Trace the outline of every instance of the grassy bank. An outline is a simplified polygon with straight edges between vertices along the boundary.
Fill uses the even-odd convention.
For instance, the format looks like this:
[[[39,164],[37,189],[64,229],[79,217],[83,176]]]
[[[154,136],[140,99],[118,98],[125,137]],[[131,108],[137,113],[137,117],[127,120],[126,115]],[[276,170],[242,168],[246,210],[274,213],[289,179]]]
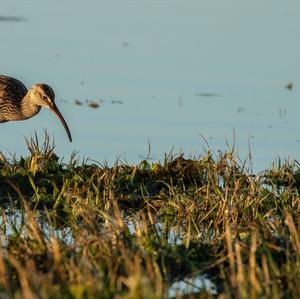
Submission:
[[[55,154],[47,138],[42,146],[35,139],[28,142],[30,153],[28,158],[12,159],[3,158],[0,162],[1,243],[0,252],[0,298],[168,298],[177,294],[169,290],[175,281],[186,281],[190,285],[199,280],[191,295],[183,295],[183,289],[177,292],[178,298],[300,298],[300,241],[299,236],[300,214],[300,200],[299,196],[300,174],[298,165],[289,163],[279,163],[263,173],[253,175],[233,152],[219,153],[217,157],[208,152],[197,159],[187,159],[180,155],[167,156],[163,162],[151,163],[145,160],[136,165],[117,164],[113,167],[97,164],[79,163],[75,156],[65,165]]]

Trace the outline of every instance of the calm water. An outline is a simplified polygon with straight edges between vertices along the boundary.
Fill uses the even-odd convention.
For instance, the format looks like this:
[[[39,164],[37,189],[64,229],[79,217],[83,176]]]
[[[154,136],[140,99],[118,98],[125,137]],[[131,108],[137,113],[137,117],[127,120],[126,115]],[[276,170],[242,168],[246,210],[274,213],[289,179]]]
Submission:
[[[242,158],[246,157],[250,145],[253,156],[254,169],[259,170],[269,165],[276,157],[300,159],[300,120],[299,116],[300,100],[300,2],[295,0],[278,1],[274,0],[241,2],[237,1],[162,1],[158,0],[146,1],[53,0],[49,1],[28,0],[25,4],[12,0],[1,5],[0,20],[0,57],[1,73],[17,77],[29,86],[37,82],[45,82],[53,86],[57,95],[57,102],[70,127],[75,142],[70,144],[62,126],[47,109],[35,117],[24,122],[6,123],[0,125],[1,151],[22,154],[27,153],[24,137],[29,137],[36,130],[41,137],[45,128],[55,139],[57,154],[67,160],[73,150],[79,152],[79,156],[104,161],[114,162],[119,156],[132,164],[147,155],[149,139],[152,159],[161,159],[165,152],[181,150],[188,154],[200,154],[205,144],[202,135],[214,150],[226,149],[226,141],[232,144],[235,130],[235,144]],[[94,109],[85,104],[86,100],[101,101],[99,108]],[[293,82],[294,88],[288,91],[284,85]],[[85,105],[79,106],[74,104],[77,98]]]

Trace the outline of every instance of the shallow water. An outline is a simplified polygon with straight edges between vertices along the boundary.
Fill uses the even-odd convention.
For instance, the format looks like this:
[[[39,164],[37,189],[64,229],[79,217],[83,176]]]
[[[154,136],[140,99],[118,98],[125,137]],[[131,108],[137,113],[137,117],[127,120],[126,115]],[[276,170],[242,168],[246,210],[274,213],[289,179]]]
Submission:
[[[168,298],[177,298],[177,296],[182,296],[194,293],[198,293],[204,290],[208,291],[211,295],[212,294],[216,295],[216,287],[211,280],[210,280],[203,275],[204,276],[199,276],[196,278],[187,278],[183,280],[173,283],[168,290]]]
[[[7,251],[11,236],[20,234],[23,235],[28,228],[28,214],[27,216],[21,211],[17,209],[8,209],[5,211],[2,210],[2,216],[0,216],[0,248],[5,252]],[[167,292],[169,299],[180,295],[195,293],[205,290],[213,294],[216,294],[216,285],[205,275],[201,275],[197,274],[196,277],[187,277],[179,281],[170,283]],[[62,242],[71,246],[75,241],[72,234],[72,229],[69,227],[58,228],[54,229],[50,223],[46,219],[44,212],[40,211],[35,214],[37,221],[37,223],[43,232],[45,237],[50,239],[53,235],[60,242]],[[173,245],[177,244],[178,245],[182,243],[182,236],[177,235],[175,231],[171,229],[168,233],[168,243]],[[124,222],[132,234],[136,234],[136,225],[141,225],[140,221],[136,223],[133,219]],[[107,236],[111,238],[110,234],[111,232],[109,226],[107,228],[105,223],[103,226],[99,226],[99,230],[104,238]],[[163,225],[158,222],[155,226],[158,233],[163,235]],[[4,213],[6,217],[3,217]],[[74,245],[76,248],[76,243]]]
[[[188,154],[200,155],[207,142],[213,150],[226,149],[226,142],[236,145],[242,159],[246,158],[250,147],[253,157],[253,170],[260,170],[269,165],[277,157],[299,159],[300,140],[298,111],[300,104],[300,40],[300,3],[296,1],[252,1],[247,3],[230,0],[221,3],[197,0],[164,2],[156,0],[150,2],[137,0],[119,2],[62,0],[46,1],[42,6],[38,0],[28,0],[25,5],[13,0],[1,5],[0,30],[1,45],[0,50],[1,73],[19,78],[29,86],[37,82],[46,82],[55,89],[58,104],[71,130],[74,142],[70,145],[62,126],[49,111],[43,111],[37,116],[24,122],[6,123],[0,126],[1,151],[22,154],[27,153],[24,137],[30,137],[36,129],[41,137],[45,128],[55,139],[56,153],[67,160],[72,151],[79,152],[79,156],[112,163],[119,157],[133,164],[148,154],[148,140],[151,146],[151,159],[162,159],[165,152],[181,150]],[[85,100],[94,101],[101,105],[97,108],[90,108]],[[294,88],[290,90],[284,87],[291,82]],[[82,102],[81,106],[75,104],[76,98]]]

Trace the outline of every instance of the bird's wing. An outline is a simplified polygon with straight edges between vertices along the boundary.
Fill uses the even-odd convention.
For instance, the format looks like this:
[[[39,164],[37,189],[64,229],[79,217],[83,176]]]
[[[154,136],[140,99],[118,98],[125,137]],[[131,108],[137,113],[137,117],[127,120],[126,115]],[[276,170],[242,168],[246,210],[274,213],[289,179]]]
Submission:
[[[4,103],[2,102],[9,101],[20,102],[26,94],[27,93],[27,89],[25,85],[23,83],[16,79],[9,77],[1,75],[0,76],[0,105]]]

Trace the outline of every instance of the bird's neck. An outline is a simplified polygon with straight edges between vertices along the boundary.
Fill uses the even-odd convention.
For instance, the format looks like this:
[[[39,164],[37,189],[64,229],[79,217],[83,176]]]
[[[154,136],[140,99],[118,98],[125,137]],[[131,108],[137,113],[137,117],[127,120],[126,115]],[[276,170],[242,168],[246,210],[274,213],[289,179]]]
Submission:
[[[31,94],[29,93],[28,92],[22,100],[21,103],[21,111],[24,118],[23,119],[29,118],[34,116],[35,115],[40,111],[41,107],[33,103],[31,98]]]

